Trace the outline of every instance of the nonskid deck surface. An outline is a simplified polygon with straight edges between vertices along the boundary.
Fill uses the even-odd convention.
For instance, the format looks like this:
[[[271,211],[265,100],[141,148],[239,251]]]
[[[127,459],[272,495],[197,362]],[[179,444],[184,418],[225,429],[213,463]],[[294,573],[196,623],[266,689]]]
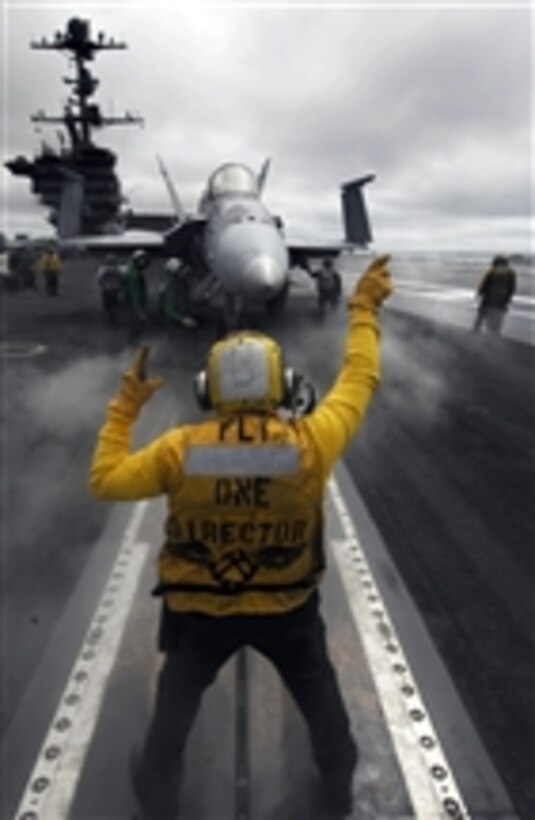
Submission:
[[[356,818],[448,817],[515,817],[510,802],[464,711],[417,614],[346,471],[341,466],[329,486],[327,501],[329,567],[321,594],[331,650],[361,752],[354,783]],[[128,757],[142,735],[149,718],[160,658],[155,649],[158,606],[149,594],[154,577],[154,552],[148,545],[154,543],[160,510],[143,502],[131,507],[116,556],[105,568],[97,566],[116,540],[118,523],[112,518],[98,545],[76,598],[100,591],[85,634],[78,624],[79,641],[61,685],[57,680],[47,721],[33,703],[37,724],[44,729],[32,737],[33,751],[25,753],[18,775],[20,793],[8,816],[22,820],[108,820],[138,816],[128,777]],[[306,818],[325,820],[304,723],[267,660],[247,649],[230,660],[206,695],[189,741],[180,812],[181,820],[270,820]],[[49,678],[55,657],[44,658],[41,680]],[[67,630],[72,613],[67,611],[58,631]]]
[[[394,298],[382,315],[383,380],[364,425],[351,448],[336,477],[374,578],[367,575],[331,490],[327,496],[331,559],[322,594],[331,647],[362,754],[355,784],[358,810],[363,817],[429,816],[413,781],[428,784],[421,792],[440,802],[457,792],[473,817],[513,817],[510,803],[470,722],[475,724],[523,819],[532,816],[529,709],[533,662],[529,628],[532,460],[532,346],[468,333],[472,317],[456,312],[459,322],[429,320],[434,301],[429,296],[410,303],[422,316],[409,315]],[[3,677],[0,804],[2,820],[15,818],[26,788],[35,808],[50,799],[49,774],[33,767],[47,761],[69,773],[62,786],[60,810],[51,803],[50,817],[132,818],[134,809],[126,771],[129,750],[146,728],[159,660],[154,647],[158,607],[150,596],[155,570],[153,548],[131,547],[114,579],[125,592],[124,569],[138,567],[141,577],[132,608],[114,589],[97,610],[136,507],[91,503],[86,492],[87,465],[105,405],[132,355],[123,328],[111,330],[103,325],[90,262],[75,261],[58,302],[39,293],[2,294],[0,337],[10,350],[1,354],[5,388],[0,416],[7,435],[0,440],[0,462],[9,465],[9,480],[0,501],[9,534],[2,560],[2,656]],[[236,755],[236,662],[229,664],[207,696],[189,744],[188,773],[182,796],[183,817],[237,817],[244,806],[253,817],[313,817],[318,804],[308,741],[300,719],[270,666],[259,656],[247,652],[247,710],[240,708],[240,725],[248,727],[248,753]],[[167,385],[137,423],[133,442],[144,443],[174,423],[198,419],[188,386],[212,339],[210,332],[171,334],[152,328],[144,337],[151,345],[151,371],[165,375]],[[337,373],[346,319],[342,308],[319,322],[313,291],[294,291],[285,314],[265,326],[285,347],[289,363],[311,376],[322,396]],[[163,513],[160,502],[151,502],[137,523],[133,544],[158,544]],[[129,613],[123,638],[110,647],[120,630],[98,631],[112,620],[111,599]],[[101,682],[87,702],[88,670],[103,646],[106,660],[96,663]],[[380,530],[380,537],[351,482],[355,481]],[[38,342],[41,352],[23,356],[18,346]],[[70,757],[58,749],[70,737],[78,740]],[[380,683],[386,681],[394,699],[390,708]],[[72,717],[83,721],[84,730],[70,733]],[[398,639],[412,671],[408,672],[396,648]],[[434,758],[436,734],[446,762]],[[236,784],[236,759],[247,777]],[[389,612],[377,603],[377,586]],[[504,330],[515,328],[512,314]],[[344,556],[340,570],[334,556]]]

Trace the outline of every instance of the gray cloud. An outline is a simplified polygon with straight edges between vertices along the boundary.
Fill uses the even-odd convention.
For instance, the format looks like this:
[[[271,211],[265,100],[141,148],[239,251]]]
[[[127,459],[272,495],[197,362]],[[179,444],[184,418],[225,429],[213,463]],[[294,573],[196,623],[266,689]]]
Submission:
[[[91,3],[83,3],[79,13],[92,17],[94,27],[129,41],[130,51],[120,55],[103,55],[96,65],[100,79],[99,100],[105,110],[139,109],[145,117],[145,129],[111,129],[102,134],[101,141],[117,150],[126,195],[138,209],[167,210],[166,192],[156,170],[155,153],[163,155],[188,207],[194,208],[206,176],[220,162],[238,158],[258,168],[267,154],[275,158],[266,196],[269,205],[284,216],[291,233],[328,238],[341,235],[338,184],[356,175],[375,171],[378,179],[367,191],[376,235],[383,245],[439,244],[462,224],[463,240],[468,247],[485,239],[484,225],[517,243],[525,250],[529,235],[530,198],[531,74],[530,10],[526,8],[424,8],[312,9],[250,9],[110,7],[91,10]],[[9,15],[8,148],[29,152],[37,145],[27,119],[38,106],[58,111],[59,82],[66,69],[61,57],[28,51],[29,36],[50,33],[63,26],[70,11],[39,6],[35,11],[13,9]],[[25,183],[10,184],[10,213],[29,212],[31,197],[17,192]]]

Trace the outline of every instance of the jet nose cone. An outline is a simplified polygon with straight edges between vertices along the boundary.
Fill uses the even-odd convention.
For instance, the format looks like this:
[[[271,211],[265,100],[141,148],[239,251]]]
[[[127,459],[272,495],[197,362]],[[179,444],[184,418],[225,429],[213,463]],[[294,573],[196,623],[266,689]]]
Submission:
[[[255,257],[249,261],[245,270],[245,280],[260,298],[267,299],[277,294],[284,282],[285,272],[277,259],[268,255],[264,254]]]

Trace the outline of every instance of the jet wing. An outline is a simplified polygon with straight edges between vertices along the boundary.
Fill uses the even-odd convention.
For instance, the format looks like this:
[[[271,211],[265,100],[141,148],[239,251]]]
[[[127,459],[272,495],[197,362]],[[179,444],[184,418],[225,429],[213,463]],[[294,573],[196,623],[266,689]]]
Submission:
[[[355,250],[355,245],[349,242],[329,243],[288,242],[287,246],[291,267],[301,267],[308,270],[310,260],[333,259],[344,251]]]
[[[78,249],[85,251],[116,253],[132,251],[140,249],[168,256],[175,256],[188,263],[194,265],[198,262],[198,256],[205,223],[205,219],[188,219],[180,225],[176,225],[164,233],[138,230],[127,230],[122,233],[90,236],[80,236],[60,240],[61,249]]]
[[[59,239],[60,248],[67,250],[71,249],[91,252],[116,253],[132,251],[139,249],[150,251],[164,250],[164,236],[153,232],[133,230],[115,234],[79,236],[67,239]]]
[[[338,243],[321,243],[287,242],[291,265],[302,267],[309,270],[308,262],[312,259],[319,259],[332,258],[344,251],[351,251],[357,248],[366,248],[372,240],[372,235],[363,193],[363,187],[375,178],[372,174],[342,184],[341,195],[345,236],[345,240]]]

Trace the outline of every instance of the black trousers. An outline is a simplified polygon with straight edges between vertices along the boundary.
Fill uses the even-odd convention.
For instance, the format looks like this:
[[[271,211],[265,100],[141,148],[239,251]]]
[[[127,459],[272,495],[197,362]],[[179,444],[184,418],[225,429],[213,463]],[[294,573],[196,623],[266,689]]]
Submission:
[[[101,297],[102,295],[102,304],[104,312],[108,322],[111,326],[115,326],[117,323],[117,318],[120,305],[120,299],[119,290],[102,290]]]
[[[201,615],[164,613],[159,646],[168,654],[159,676],[155,708],[142,753],[142,762],[145,773],[151,780],[160,781],[175,776],[181,765],[186,740],[200,705],[203,692],[214,680],[219,669],[240,647],[249,646],[260,652],[274,664],[300,710],[308,726],[315,762],[324,781],[337,781],[341,788],[349,788],[357,757],[356,745],[350,733],[349,722],[333,667],[327,652],[324,623],[320,614],[318,596],[315,592],[304,606],[284,615],[215,618]]]
[[[45,291],[47,295],[51,296],[55,296],[59,294],[59,276],[57,272],[53,271],[45,270],[44,273],[45,287]]]
[[[478,332],[484,325],[488,332],[494,335],[500,335],[506,315],[506,308],[484,305],[480,305],[476,317],[473,328],[473,332]]]

